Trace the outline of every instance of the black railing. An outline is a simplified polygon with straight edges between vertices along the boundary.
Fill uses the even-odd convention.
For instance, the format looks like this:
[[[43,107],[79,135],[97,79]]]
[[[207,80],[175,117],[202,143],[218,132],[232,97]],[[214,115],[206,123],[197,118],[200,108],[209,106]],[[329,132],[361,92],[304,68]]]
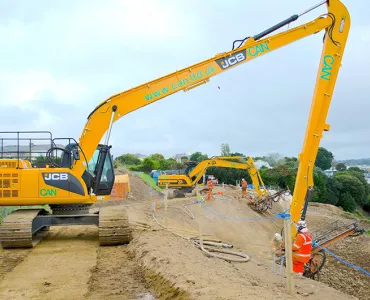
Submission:
[[[52,133],[48,131],[17,131],[15,132],[0,132],[0,159],[17,159],[18,163],[18,169],[20,166],[19,161],[22,159],[29,160],[33,167],[44,167],[51,162],[58,163],[59,162],[63,151],[59,149],[64,149],[66,144],[77,143],[73,138],[53,138]],[[66,141],[63,144],[62,141]]]

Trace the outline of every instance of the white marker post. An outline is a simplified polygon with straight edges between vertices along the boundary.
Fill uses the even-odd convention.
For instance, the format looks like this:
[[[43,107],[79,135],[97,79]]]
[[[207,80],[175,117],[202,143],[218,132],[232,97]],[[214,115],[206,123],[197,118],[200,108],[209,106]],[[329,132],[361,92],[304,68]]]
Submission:
[[[203,236],[202,232],[203,222],[203,217],[202,206],[201,197],[200,197],[198,185],[196,185],[196,192],[197,208],[197,212],[199,231],[199,239],[201,248],[203,248]]]
[[[164,200],[165,212],[165,225],[167,229],[168,227],[168,220],[167,216],[168,200],[168,183],[166,183],[166,188]]]
[[[149,201],[150,209],[154,211],[153,206],[152,192],[150,188],[149,191]]]
[[[287,291],[289,295],[293,295],[294,289],[294,279],[293,275],[292,258],[292,237],[290,219],[284,218],[284,227],[285,249],[286,270],[287,282]],[[289,201],[285,200],[284,201],[283,200],[285,212],[289,209]]]

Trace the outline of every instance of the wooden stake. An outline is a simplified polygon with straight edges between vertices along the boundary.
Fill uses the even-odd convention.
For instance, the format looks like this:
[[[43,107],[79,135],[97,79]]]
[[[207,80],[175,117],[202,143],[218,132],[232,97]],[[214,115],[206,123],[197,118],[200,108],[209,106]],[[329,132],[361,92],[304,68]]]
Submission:
[[[293,275],[292,258],[292,242],[291,223],[290,218],[288,219],[284,219],[284,224],[285,246],[285,253],[286,265],[287,287],[287,291],[289,295],[293,295],[294,289],[294,279]],[[289,209],[289,201],[285,200],[283,201],[285,210]]]

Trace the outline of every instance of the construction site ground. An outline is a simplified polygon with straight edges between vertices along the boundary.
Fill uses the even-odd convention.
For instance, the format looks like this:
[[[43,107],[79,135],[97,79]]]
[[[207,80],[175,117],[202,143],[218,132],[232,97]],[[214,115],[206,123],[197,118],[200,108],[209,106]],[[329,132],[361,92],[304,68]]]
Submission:
[[[295,295],[289,296],[286,292],[286,279],[283,274],[273,273],[270,243],[273,234],[281,231],[283,221],[244,221],[237,218],[258,218],[263,216],[250,208],[244,199],[237,199],[232,196],[241,192],[230,187],[216,187],[215,192],[222,190],[224,195],[215,195],[215,199],[205,203],[202,231],[206,239],[215,239],[234,245],[232,250],[248,254],[251,259],[247,262],[231,262],[208,256],[195,246],[190,238],[199,235],[199,213],[193,199],[170,199],[166,218],[163,196],[153,190],[135,175],[130,175],[131,191],[128,198],[122,201],[112,201],[92,207],[96,209],[103,205],[124,205],[127,209],[130,221],[134,231],[134,237],[129,245],[109,247],[100,247],[98,240],[98,228],[90,226],[53,227],[45,239],[32,249],[18,250],[0,250],[0,299],[165,299],[334,299],[370,299],[370,277],[329,257],[320,278],[320,282],[305,278],[295,278]],[[349,237],[329,248],[339,256],[370,271],[370,236],[365,234],[358,237]],[[339,219],[345,222],[352,222],[353,218],[334,206],[311,203],[308,210],[308,224],[313,230]],[[151,200],[158,200],[158,205],[153,216]],[[275,205],[273,211],[282,211],[281,205]],[[364,221],[361,225],[369,229],[368,223]]]

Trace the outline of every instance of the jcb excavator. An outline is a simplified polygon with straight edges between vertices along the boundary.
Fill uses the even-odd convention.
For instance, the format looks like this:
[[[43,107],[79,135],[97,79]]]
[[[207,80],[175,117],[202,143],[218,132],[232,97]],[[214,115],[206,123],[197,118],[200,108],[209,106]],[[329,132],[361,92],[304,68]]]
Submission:
[[[188,166],[184,174],[174,175],[159,175],[157,185],[161,187],[176,188],[174,195],[179,194],[183,194],[191,192],[195,186],[201,179],[209,167],[216,167],[240,169],[248,170],[250,176],[258,196],[260,198],[267,194],[267,190],[261,190],[260,186],[265,186],[259,172],[252,158],[248,157],[246,163],[238,162],[243,157],[237,156],[229,157],[222,156],[218,157],[214,157],[210,159],[204,160],[199,163],[195,162],[187,162]]]
[[[47,155],[56,150],[64,152],[60,163],[51,163],[45,168],[31,168],[21,162],[22,157],[18,154],[16,167],[6,162],[0,170],[0,206],[12,206],[49,205],[52,213],[39,209],[18,210],[10,214],[2,223],[0,229],[0,238],[3,248],[22,247],[32,247],[37,241],[37,234],[55,225],[74,225],[87,224],[99,226],[100,244],[120,244],[130,242],[131,235],[127,218],[123,212],[101,210],[96,214],[89,213],[88,206],[108,199],[114,182],[114,173],[110,150],[109,140],[113,123],[125,115],[180,91],[188,91],[208,82],[210,78],[304,38],[323,31],[324,35],[322,54],[320,59],[315,89],[302,150],[299,156],[299,167],[290,212],[293,223],[305,217],[305,212],[313,191],[313,169],[320,142],[324,131],[328,131],[330,127],[326,122],[328,112],[350,28],[350,15],[340,0],[327,0],[299,14],[295,14],[258,34],[234,41],[232,49],[196,64],[115,95],[100,103],[89,115],[78,142],[72,139],[70,144],[57,150],[55,138]],[[328,12],[309,22],[282,32],[269,35],[277,30],[299,19],[299,17],[326,3]],[[292,225],[293,237],[296,230]],[[105,137],[104,143],[98,144]]]

